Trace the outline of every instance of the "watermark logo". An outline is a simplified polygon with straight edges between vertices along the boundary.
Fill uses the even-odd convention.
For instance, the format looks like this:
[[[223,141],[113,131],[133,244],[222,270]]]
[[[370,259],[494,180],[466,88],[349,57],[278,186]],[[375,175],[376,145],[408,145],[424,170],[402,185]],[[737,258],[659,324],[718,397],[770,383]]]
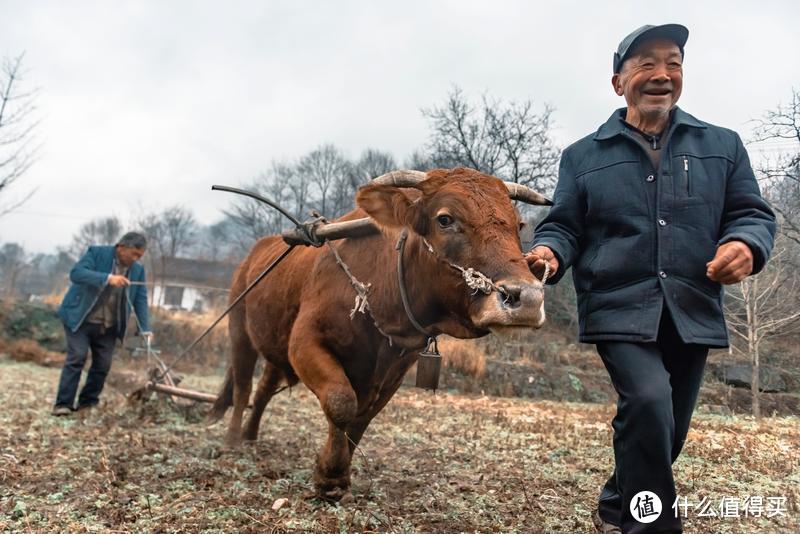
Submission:
[[[648,491],[642,491],[634,495],[630,503],[630,510],[633,517],[640,523],[651,523],[660,517],[662,510],[662,504],[660,499],[655,493]]]
[[[786,496],[773,496],[749,495],[743,498],[732,496],[723,496],[717,500],[704,496],[698,500],[691,500],[685,496],[677,496],[672,505],[675,517],[688,517],[692,515],[703,518],[717,518],[724,519],[745,517],[764,517],[769,518],[786,516],[788,512],[788,500]]]

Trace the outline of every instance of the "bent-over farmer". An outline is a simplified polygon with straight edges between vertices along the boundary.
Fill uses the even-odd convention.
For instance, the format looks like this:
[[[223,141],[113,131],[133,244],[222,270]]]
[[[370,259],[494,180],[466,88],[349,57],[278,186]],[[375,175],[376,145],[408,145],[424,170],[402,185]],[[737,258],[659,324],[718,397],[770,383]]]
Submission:
[[[115,246],[91,246],[70,272],[71,285],[64,297],[58,312],[65,328],[67,352],[59,383],[53,415],[69,415],[72,411],[91,407],[97,404],[110,368],[116,340],[124,338],[131,307],[137,316],[140,333],[146,337],[153,338],[149,328],[147,298],[144,267],[137,262],[145,254],[146,240],[142,234],[130,232],[122,237]],[[86,381],[75,404],[75,399],[87,354],[91,350],[92,358]]]
[[[681,532],[681,521],[671,510],[676,497],[672,466],[684,445],[710,347],[727,347],[728,339],[722,306],[722,285],[736,283],[763,268],[772,250],[776,217],[762,198],[744,146],[736,132],[701,121],[676,106],[682,90],[684,48],[689,31],[679,24],[641,27],[623,39],[614,55],[612,85],[617,95],[624,96],[627,106],[614,112],[598,130],[568,147],[562,155],[553,209],[538,226],[528,261],[535,273],[543,270],[547,262],[553,275],[546,282],[555,284],[571,266],[578,299],[580,341],[595,344],[618,395],[617,412],[612,422],[615,468],[600,494],[594,523],[602,532]],[[653,494],[661,501],[662,513],[656,515]]]

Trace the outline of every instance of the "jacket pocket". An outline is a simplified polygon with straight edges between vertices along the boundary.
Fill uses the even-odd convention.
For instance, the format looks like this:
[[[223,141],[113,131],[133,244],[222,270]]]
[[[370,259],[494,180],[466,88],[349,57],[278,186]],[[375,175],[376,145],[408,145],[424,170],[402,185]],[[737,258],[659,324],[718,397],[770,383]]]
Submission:
[[[595,280],[597,275],[597,271],[598,257],[599,257],[604,245],[607,243],[608,239],[603,239],[592,251],[587,261],[586,267],[589,273],[591,273],[591,279]]]
[[[682,171],[684,175],[684,182],[686,185],[686,192],[689,197],[693,196],[693,191],[691,178],[689,166],[689,160],[687,156],[682,156]]]

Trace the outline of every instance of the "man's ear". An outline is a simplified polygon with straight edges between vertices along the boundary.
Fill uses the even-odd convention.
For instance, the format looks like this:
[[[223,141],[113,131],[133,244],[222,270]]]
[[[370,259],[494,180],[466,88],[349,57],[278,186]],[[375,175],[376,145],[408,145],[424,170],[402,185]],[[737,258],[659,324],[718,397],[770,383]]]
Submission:
[[[418,233],[424,234],[424,218],[418,202],[413,201],[401,188],[395,186],[377,185],[367,185],[359,189],[355,203],[380,225],[386,227],[399,227],[408,226],[413,228]]]
[[[621,78],[619,73],[617,73],[612,76],[611,82],[615,92],[619,96],[623,96],[623,88],[621,84]]]

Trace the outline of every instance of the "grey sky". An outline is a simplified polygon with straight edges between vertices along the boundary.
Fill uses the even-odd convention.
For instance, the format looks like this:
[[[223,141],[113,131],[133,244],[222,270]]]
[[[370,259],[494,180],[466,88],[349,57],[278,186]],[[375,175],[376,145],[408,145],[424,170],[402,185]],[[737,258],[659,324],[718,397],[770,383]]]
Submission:
[[[400,161],[425,142],[429,130],[418,109],[442,101],[454,83],[474,98],[485,92],[502,99],[530,99],[555,105],[556,137],[562,147],[595,129],[623,101],[611,92],[611,55],[621,37],[644,23],[679,22],[689,27],[682,108],[706,121],[733,128],[748,138],[751,120],[789,97],[792,87],[800,88],[800,1],[547,2],[432,2],[217,2],[5,1],[0,22],[0,55],[13,56],[25,50],[26,85],[39,87],[41,158],[13,191],[39,187],[34,197],[15,213],[0,219],[0,242],[16,241],[35,252],[50,252],[67,243],[83,221],[115,213],[126,220],[141,206],[154,209],[180,202],[193,209],[201,223],[214,223],[231,200],[227,194],[210,192],[211,183],[242,184],[267,168],[273,159],[291,160],[328,141],[355,158],[366,146],[391,151]],[[765,151],[750,150],[754,160]]]

